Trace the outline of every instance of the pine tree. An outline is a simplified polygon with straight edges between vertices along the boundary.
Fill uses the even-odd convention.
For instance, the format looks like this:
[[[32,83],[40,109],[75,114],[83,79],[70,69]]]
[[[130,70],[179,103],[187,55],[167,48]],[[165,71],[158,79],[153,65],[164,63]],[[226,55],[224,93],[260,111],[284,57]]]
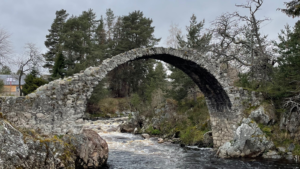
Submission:
[[[186,37],[186,41],[183,36],[178,35],[177,37],[180,48],[192,48],[203,54],[208,51],[209,47],[209,43],[211,39],[212,35],[209,33],[204,33],[202,32],[204,25],[204,20],[198,23],[197,20],[196,16],[193,14],[190,20],[190,25],[186,27],[187,32]],[[170,97],[174,98],[174,99],[179,101],[183,99],[187,96],[189,92],[192,92],[193,97],[196,102],[197,93],[197,89],[198,87],[188,75],[173,66],[169,66],[169,68],[172,72],[169,77],[172,81],[172,89],[168,92]]]
[[[89,61],[94,50],[94,45],[96,42],[96,31],[99,21],[100,20],[96,20],[96,16],[94,12],[90,9],[91,10],[85,11],[79,16],[73,16],[69,18],[66,22],[64,32],[65,39],[64,44],[64,53],[66,66],[66,75],[71,75],[85,69],[89,66],[91,66]]]
[[[83,11],[82,15],[79,16],[78,19],[79,20],[82,33],[84,40],[83,38],[83,43],[82,45],[84,49],[84,53],[85,57],[91,53],[92,49],[95,39],[95,34],[97,26],[99,22],[99,20],[96,20],[96,15],[92,10],[92,9],[87,10],[89,11]]]
[[[100,65],[102,61],[108,57],[107,53],[107,45],[106,32],[104,28],[104,22],[102,16],[101,17],[99,21],[99,24],[96,29],[95,32],[91,53],[88,55],[86,61],[85,61],[87,66],[96,66]]]
[[[198,23],[197,20],[196,16],[193,14],[190,20],[190,25],[186,27],[187,33],[186,37],[187,41],[184,40],[184,37],[180,36],[177,36],[178,41],[180,46],[180,48],[184,48],[184,47],[196,49],[200,52],[205,52],[207,51],[209,47],[209,43],[211,39],[212,35],[209,33],[203,33],[201,32],[203,29],[205,21],[203,20]]]
[[[106,44],[106,42],[107,34],[105,30],[105,26],[104,21],[102,15],[99,21],[99,24],[96,29],[95,34],[95,43],[98,47],[99,46]]]
[[[68,76],[73,74],[74,72],[75,67],[76,63],[79,63],[81,59],[82,60],[84,55],[83,42],[84,36],[82,31],[81,30],[81,24],[79,19],[75,16],[71,16],[66,22],[63,31],[65,39],[64,40],[64,47],[63,47],[65,59],[66,69],[66,75]]]
[[[142,11],[134,11],[128,15],[121,18],[121,20],[119,19],[115,25],[114,34],[114,48],[112,54],[116,55],[117,54],[136,48],[145,47],[151,47],[161,40],[157,39],[153,36],[154,28],[151,24],[152,24],[152,19],[144,17]],[[140,60],[134,62],[126,63],[120,66],[110,73],[110,86],[117,97],[122,97],[130,95],[130,94],[138,91],[139,87],[147,75],[149,66],[153,66],[153,62],[148,62],[144,60]]]
[[[63,31],[65,22],[68,16],[69,15],[65,12],[67,11],[63,9],[59,11],[56,11],[56,17],[54,20],[54,21],[51,26],[51,29],[49,29],[49,33],[46,37],[45,45],[49,50],[43,55],[46,61],[45,65],[44,66],[45,68],[49,68],[50,73],[54,64],[55,58],[61,47],[63,42]]]
[[[30,73],[30,74],[27,75],[25,79],[25,83],[23,87],[22,88],[22,92],[26,95],[30,94],[31,93],[37,89],[38,87],[43,85],[47,83],[47,81],[41,78],[40,78],[36,76],[40,73],[34,68],[33,68]]]
[[[166,89],[166,83],[167,85],[166,79],[167,75],[162,63],[158,61],[153,61],[155,65],[155,70],[153,67],[149,66],[148,69],[148,73],[140,88],[138,88],[142,90],[138,90],[138,93],[144,102],[151,102],[153,92],[158,89],[160,89],[163,91],[167,90]]]
[[[112,32],[113,39],[107,39],[107,57],[111,57],[123,52],[121,52],[116,50],[116,47],[120,42],[123,36],[123,29],[122,31],[123,24],[122,17],[117,17],[116,22],[113,27]]]
[[[286,9],[280,9],[281,11],[289,16],[295,17],[300,15],[300,0],[293,0],[289,2],[284,2],[286,6]]]
[[[60,53],[58,53],[56,58],[55,63],[53,67],[53,71],[52,76],[54,79],[59,78],[64,78],[66,70],[65,72],[66,65],[65,64],[65,60],[63,55],[61,51]]]
[[[179,101],[187,97],[188,96],[188,92],[192,90],[196,90],[194,89],[198,87],[196,85],[191,78],[182,71],[179,69],[175,67],[170,65],[169,68],[169,69],[172,73],[167,77],[170,79],[171,79],[172,89],[171,88],[168,92],[168,96],[178,101]],[[196,94],[195,92],[194,94]]]
[[[2,66],[1,71],[0,69],[0,74],[4,74],[8,75],[12,73],[10,67],[6,66]]]
[[[279,49],[279,53],[282,55],[277,59],[278,67],[275,76],[273,84],[275,84],[275,88],[278,90],[274,93],[278,96],[285,97],[294,95],[295,93],[299,93],[300,91],[299,85],[300,85],[300,46],[300,21],[299,21],[295,24],[293,32],[289,27],[290,26],[286,26],[286,31],[282,31],[282,33],[279,37],[279,38],[281,42],[277,45]],[[274,85],[273,88],[274,90]]]
[[[113,30],[113,26],[115,18],[116,18],[112,10],[110,8],[106,10],[106,19],[105,17],[107,28],[107,34],[108,40],[111,40],[112,38]]]

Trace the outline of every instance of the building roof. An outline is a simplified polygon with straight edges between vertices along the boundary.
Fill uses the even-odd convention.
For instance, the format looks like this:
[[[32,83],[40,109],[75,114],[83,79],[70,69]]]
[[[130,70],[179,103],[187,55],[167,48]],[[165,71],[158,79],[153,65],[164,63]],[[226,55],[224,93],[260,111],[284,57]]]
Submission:
[[[4,85],[19,85],[19,79],[18,81],[19,76],[17,75],[6,75],[0,74],[0,81],[1,79],[4,83]],[[25,81],[24,80],[26,76],[24,74],[21,79],[21,85],[24,85],[25,83]]]

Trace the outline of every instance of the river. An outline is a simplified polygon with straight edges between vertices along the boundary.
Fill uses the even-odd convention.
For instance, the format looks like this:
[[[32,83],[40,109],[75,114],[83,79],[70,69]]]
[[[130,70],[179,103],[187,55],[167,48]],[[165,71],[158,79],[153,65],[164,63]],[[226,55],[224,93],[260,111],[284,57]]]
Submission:
[[[212,148],[185,147],[181,147],[177,144],[167,143],[158,143],[156,138],[145,139],[139,135],[137,135],[126,133],[121,133],[117,131],[119,125],[127,120],[124,118],[115,118],[113,119],[100,120],[86,123],[86,128],[91,128],[97,131],[101,137],[107,141],[109,149],[109,156],[106,169],[184,169],[243,169],[254,168],[261,169],[265,168],[272,169],[278,168],[285,169],[296,169],[300,168],[300,163],[278,160],[254,159],[222,159],[214,156],[215,152]]]

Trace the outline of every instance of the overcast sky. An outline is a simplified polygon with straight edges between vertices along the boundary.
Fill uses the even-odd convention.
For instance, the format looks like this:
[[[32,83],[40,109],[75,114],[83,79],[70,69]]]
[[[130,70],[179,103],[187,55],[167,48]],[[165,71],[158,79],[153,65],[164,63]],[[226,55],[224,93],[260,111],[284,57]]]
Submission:
[[[34,43],[40,48],[42,52],[48,51],[44,44],[44,42],[49,29],[55,17],[56,10],[65,9],[71,15],[80,15],[84,11],[90,8],[96,13],[99,19],[101,15],[105,16],[106,9],[111,8],[114,12],[116,16],[126,15],[130,12],[137,10],[143,11],[145,17],[153,18],[154,33],[156,38],[162,38],[158,46],[164,46],[168,32],[169,27],[172,22],[176,24],[185,32],[185,26],[189,24],[190,17],[195,14],[199,20],[205,19],[206,23],[205,27],[209,27],[211,22],[218,16],[226,12],[230,12],[239,11],[245,13],[248,11],[235,7],[235,4],[245,3],[247,0],[166,0],[79,0],[0,0],[0,27],[4,28],[11,35],[10,39],[15,53],[22,53],[24,50],[24,45],[29,42]],[[278,8],[284,8],[284,0],[266,0],[258,14],[258,18],[267,17],[271,18],[272,20],[264,24],[262,29],[264,34],[268,34],[271,39],[275,39],[280,30],[283,29],[285,24],[294,25],[298,18],[294,19],[287,16],[281,12],[276,10]]]

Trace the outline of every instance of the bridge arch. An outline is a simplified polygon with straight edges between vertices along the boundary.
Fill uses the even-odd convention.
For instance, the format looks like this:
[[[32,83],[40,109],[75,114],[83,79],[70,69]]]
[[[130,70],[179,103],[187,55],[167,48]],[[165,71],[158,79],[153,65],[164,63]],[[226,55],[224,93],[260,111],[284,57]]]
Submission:
[[[71,77],[67,77],[63,79],[58,79],[38,88],[35,93],[28,94],[25,100],[31,103],[30,108],[31,115],[28,120],[24,120],[27,126],[40,129],[45,133],[49,133],[64,134],[71,130],[76,133],[80,130],[83,122],[82,118],[85,112],[87,101],[91,96],[94,88],[106,75],[110,71],[122,64],[141,59],[157,59],[168,63],[180,69],[193,79],[205,96],[210,115],[212,129],[214,141],[214,146],[218,147],[227,141],[233,140],[234,132],[242,118],[242,98],[246,93],[245,91],[232,86],[232,81],[227,75],[226,69],[222,69],[217,58],[207,56],[203,56],[195,50],[191,49],[185,49],[181,50],[169,48],[156,47],[154,48],[140,48],[131,50],[108,59],[104,60],[102,64],[96,67],[89,67],[81,73],[75,74]]]

